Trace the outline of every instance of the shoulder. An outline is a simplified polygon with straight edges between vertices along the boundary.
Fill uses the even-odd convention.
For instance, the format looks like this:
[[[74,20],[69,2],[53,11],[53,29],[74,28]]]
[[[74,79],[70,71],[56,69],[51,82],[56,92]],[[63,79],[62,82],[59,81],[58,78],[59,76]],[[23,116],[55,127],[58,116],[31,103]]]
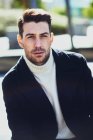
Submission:
[[[5,87],[7,84],[7,86],[11,86],[11,88],[14,84],[16,87],[16,83],[20,74],[19,71],[19,66],[22,60],[22,58],[20,58],[16,64],[4,75],[2,82],[2,87]]]
[[[91,74],[91,71],[87,64],[87,60],[86,59],[82,54],[74,52],[68,51],[54,51],[53,53],[55,62],[57,67],[61,69],[61,70],[65,69],[63,70],[73,72],[83,73],[87,73]]]
[[[89,78],[92,74],[90,68],[88,67],[86,58],[81,54],[79,53],[67,51],[57,51],[57,50],[53,52],[54,58],[56,65],[56,67],[60,68],[61,72],[62,70],[67,71],[74,73],[77,72],[77,73],[81,73],[83,75],[87,75],[85,76],[89,75]]]
[[[54,51],[54,58],[56,54],[56,56],[59,60],[60,61],[62,62],[63,61],[74,64],[78,64],[85,63],[85,65],[87,61],[86,60],[86,59],[82,54],[74,52],[68,51],[52,50]]]

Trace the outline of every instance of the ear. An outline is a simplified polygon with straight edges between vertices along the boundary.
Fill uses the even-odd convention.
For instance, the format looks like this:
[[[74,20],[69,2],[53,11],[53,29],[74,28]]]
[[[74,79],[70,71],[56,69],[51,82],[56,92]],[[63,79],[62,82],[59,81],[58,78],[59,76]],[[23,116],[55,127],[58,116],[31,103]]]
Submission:
[[[53,41],[54,35],[52,31],[51,34],[51,44]]]
[[[22,38],[21,35],[18,34],[17,36],[17,40],[20,47],[23,48]]]

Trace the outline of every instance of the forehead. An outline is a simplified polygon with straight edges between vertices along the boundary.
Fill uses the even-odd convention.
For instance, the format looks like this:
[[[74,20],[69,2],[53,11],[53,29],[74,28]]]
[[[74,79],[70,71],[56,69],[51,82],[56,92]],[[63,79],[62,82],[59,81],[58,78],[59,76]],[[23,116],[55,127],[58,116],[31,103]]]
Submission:
[[[24,23],[23,28],[23,32],[24,34],[29,33],[33,33],[34,34],[39,33],[48,32],[49,34],[49,27],[47,22],[36,22],[38,23],[34,22],[27,22],[29,23]]]

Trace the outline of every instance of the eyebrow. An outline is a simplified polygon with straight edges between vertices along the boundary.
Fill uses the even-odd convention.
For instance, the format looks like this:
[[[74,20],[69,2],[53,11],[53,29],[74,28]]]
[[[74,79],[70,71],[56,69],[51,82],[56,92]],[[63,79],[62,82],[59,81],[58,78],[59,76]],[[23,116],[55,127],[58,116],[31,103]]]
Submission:
[[[24,36],[28,37],[26,36],[32,36],[36,34],[33,33],[28,33]],[[40,34],[40,35],[44,35],[47,34],[45,35],[51,34],[49,32],[45,32]]]

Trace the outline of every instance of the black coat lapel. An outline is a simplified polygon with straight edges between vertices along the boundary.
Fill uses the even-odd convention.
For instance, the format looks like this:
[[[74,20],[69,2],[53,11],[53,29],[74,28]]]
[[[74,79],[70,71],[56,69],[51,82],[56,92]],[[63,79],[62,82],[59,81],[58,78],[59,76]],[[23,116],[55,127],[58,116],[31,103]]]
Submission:
[[[37,82],[32,73],[27,66],[23,58],[22,57],[18,65],[17,64],[17,70],[19,74],[19,82],[16,84],[21,85],[16,87],[19,87],[18,91],[20,91],[20,97],[22,101],[22,105],[23,103],[25,106],[26,111],[29,115],[32,120],[31,121],[31,125],[32,123],[35,130],[36,132],[37,130],[37,135],[41,135],[40,134],[38,130],[41,130],[44,135],[48,135],[46,137],[47,139],[48,136],[55,135],[54,137],[56,137],[57,133],[57,126],[56,117],[52,106],[46,95],[38,82]]]
[[[82,61],[77,61],[79,60],[78,58],[75,64],[75,57],[73,57],[73,58],[68,55],[64,53],[59,56],[56,55],[60,55],[54,53],[54,57],[56,64],[56,73],[58,93],[59,101],[61,108],[64,119],[68,127],[76,136],[83,137],[84,135],[84,138],[89,131],[87,127],[85,127],[89,125],[87,111],[87,107],[85,95],[86,94],[85,87],[84,75],[82,69],[84,68],[82,64],[82,67],[80,66]]]

